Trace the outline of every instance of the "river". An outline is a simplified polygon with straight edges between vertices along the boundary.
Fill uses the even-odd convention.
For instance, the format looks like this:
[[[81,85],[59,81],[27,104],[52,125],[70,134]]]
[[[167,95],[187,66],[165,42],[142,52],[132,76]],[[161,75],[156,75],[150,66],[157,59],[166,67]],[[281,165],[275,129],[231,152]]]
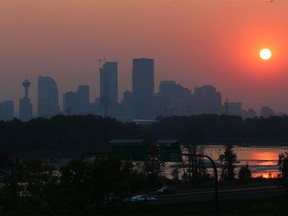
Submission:
[[[246,146],[242,146],[234,145],[233,148],[234,153],[237,155],[237,161],[235,171],[236,175],[241,167],[242,166],[248,164],[252,174],[253,178],[259,177],[268,178],[275,178],[279,175],[278,156],[281,153],[288,152],[288,146],[260,146],[256,145]],[[220,154],[224,153],[225,149],[225,145],[205,145],[204,149],[204,153],[212,158],[216,164],[218,168],[218,175],[219,177],[221,172],[220,165],[218,159]],[[208,169],[208,172],[213,176],[213,172],[212,167],[210,162],[205,160],[205,165]],[[166,174],[171,173],[172,168],[170,166],[170,169],[166,170]],[[175,163],[171,163],[172,167],[176,165]]]
[[[248,164],[250,169],[252,173],[252,177],[258,177],[271,178],[275,177],[279,174],[278,157],[279,153],[288,152],[288,146],[238,146],[236,145],[232,147],[234,152],[237,156],[236,170],[236,174],[242,165]],[[214,161],[218,161],[219,155],[225,151],[225,146],[213,145],[205,146],[205,154],[211,157]]]

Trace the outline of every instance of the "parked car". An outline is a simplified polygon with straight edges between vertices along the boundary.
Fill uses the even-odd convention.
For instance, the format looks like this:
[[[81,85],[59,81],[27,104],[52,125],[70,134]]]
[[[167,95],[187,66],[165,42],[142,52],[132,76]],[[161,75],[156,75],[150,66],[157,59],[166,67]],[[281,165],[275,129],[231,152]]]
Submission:
[[[133,196],[131,199],[132,202],[145,201],[152,201],[156,200],[156,198],[151,196],[145,195],[136,195],[138,196]]]
[[[166,186],[164,187],[163,187],[160,189],[156,191],[156,194],[160,196],[161,195],[168,195],[173,194],[177,191],[176,190],[174,187],[170,186]]]

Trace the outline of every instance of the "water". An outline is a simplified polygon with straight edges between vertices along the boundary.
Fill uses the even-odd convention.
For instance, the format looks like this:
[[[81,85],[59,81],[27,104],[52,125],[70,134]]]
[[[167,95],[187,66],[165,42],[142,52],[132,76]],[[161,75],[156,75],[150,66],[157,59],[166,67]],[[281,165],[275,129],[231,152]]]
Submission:
[[[281,153],[288,152],[288,146],[238,146],[236,145],[232,147],[234,152],[237,156],[237,161],[235,171],[236,175],[241,167],[242,166],[248,164],[252,174],[252,177],[274,178],[278,176],[279,172],[278,159],[278,155]],[[224,153],[225,149],[225,145],[205,145],[204,149],[204,153],[212,158],[216,164],[218,171],[218,177],[221,172],[219,160],[218,159],[220,154]],[[205,160],[205,165],[208,169],[208,171],[212,176],[213,174],[212,166],[209,160]],[[167,177],[170,175],[172,168],[177,163],[168,163],[172,166],[165,172]]]
[[[278,157],[279,153],[288,152],[288,146],[247,146],[249,147],[243,146],[233,146],[233,152],[237,155],[236,172],[237,174],[241,166],[248,164],[250,169],[252,173],[252,177],[261,177],[268,178],[275,177],[279,174]],[[225,146],[213,145],[205,146],[205,154],[209,155],[214,161],[218,162],[219,155],[225,152]]]

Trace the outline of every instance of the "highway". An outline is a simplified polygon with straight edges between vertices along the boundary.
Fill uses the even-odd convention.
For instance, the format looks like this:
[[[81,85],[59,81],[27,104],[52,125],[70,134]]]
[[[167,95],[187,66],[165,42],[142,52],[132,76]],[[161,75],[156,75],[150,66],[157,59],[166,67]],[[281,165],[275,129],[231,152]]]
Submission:
[[[219,189],[218,196],[219,201],[223,200],[234,199],[247,199],[251,198],[270,197],[276,197],[285,195],[287,192],[286,190],[277,186],[263,186],[259,187],[246,188],[232,189]],[[194,202],[211,201],[215,200],[215,193],[212,189],[211,191],[205,191],[185,193],[178,193],[174,195],[162,196],[156,196],[157,200],[152,203],[155,204],[164,204],[177,203]]]

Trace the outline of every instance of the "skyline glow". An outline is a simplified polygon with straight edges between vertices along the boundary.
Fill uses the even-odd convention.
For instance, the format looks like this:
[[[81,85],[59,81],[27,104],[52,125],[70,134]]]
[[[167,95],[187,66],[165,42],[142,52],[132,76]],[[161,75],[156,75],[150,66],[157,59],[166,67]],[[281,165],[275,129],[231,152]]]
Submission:
[[[228,97],[232,101],[242,101],[244,110],[251,107],[258,112],[261,105],[267,105],[279,112],[288,112],[287,91],[288,70],[286,51],[288,47],[287,37],[288,13],[288,1],[266,1],[236,0],[232,1],[220,0],[192,0],[137,0],[87,0],[83,1],[75,0],[25,0],[1,0],[0,17],[0,72],[1,76],[0,85],[0,100],[13,100],[17,108],[19,98],[23,97],[23,89],[21,82],[26,78],[31,81],[30,92],[32,103],[36,104],[37,92],[37,76],[42,75],[52,76],[56,81],[59,87],[59,96],[68,91],[75,91],[78,85],[85,84],[90,86],[91,100],[99,96],[99,68],[97,59],[105,57],[106,61],[116,61],[120,64],[118,69],[119,83],[119,98],[124,90],[131,90],[132,68],[132,58],[145,57],[155,59],[155,88],[157,92],[160,80],[173,80],[189,89],[206,84],[210,84],[216,87],[222,94],[222,100]],[[269,47],[273,53],[273,58],[265,62],[259,59],[259,50],[263,47]]]

